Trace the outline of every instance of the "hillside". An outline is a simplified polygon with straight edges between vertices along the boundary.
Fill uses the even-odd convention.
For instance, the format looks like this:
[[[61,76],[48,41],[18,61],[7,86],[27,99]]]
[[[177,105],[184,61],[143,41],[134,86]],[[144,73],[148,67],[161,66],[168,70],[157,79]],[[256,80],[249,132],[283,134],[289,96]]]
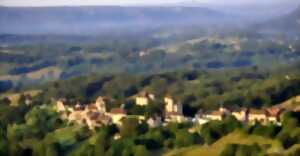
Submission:
[[[48,33],[61,34],[87,34],[102,33],[111,30],[132,30],[132,27],[136,27],[134,31],[140,30],[140,31],[146,28],[152,28],[169,26],[200,25],[210,25],[222,22],[228,21],[230,18],[219,12],[205,8],[199,7],[128,7],[106,6],[97,6],[93,7],[27,7],[23,8],[13,7],[0,7],[0,33],[10,34],[8,33],[17,34],[44,34]]]
[[[294,29],[292,30],[298,29],[299,31],[300,23],[300,7],[294,11],[290,14],[285,17],[282,18],[274,21],[278,27],[284,29],[284,28],[287,29]]]
[[[279,105],[278,106],[285,109],[293,111],[299,111],[300,109],[300,95],[298,96],[294,96],[296,97],[291,98],[284,102]]]
[[[213,144],[208,146],[197,146],[191,147],[184,149],[176,150],[174,151],[164,155],[165,156],[196,156],[200,155],[207,156],[220,156],[221,152],[225,149],[226,145],[231,144],[239,144],[250,145],[256,143],[261,145],[259,146],[262,146],[268,143],[271,147],[267,150],[270,151],[275,151],[282,150],[282,148],[279,142],[278,141],[269,139],[261,136],[249,135],[244,134],[238,131],[235,131],[225,136]]]
[[[259,25],[258,28],[261,32],[268,34],[272,34],[272,33],[276,34],[281,33],[285,33],[291,35],[297,35],[299,36],[300,31],[299,26],[300,28],[300,6],[292,12],[288,14],[275,19],[264,23]]]

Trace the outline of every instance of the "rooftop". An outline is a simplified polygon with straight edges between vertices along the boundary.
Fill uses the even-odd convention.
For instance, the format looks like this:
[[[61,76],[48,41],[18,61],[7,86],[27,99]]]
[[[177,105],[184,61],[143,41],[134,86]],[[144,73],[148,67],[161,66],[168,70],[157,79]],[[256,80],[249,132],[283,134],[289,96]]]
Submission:
[[[127,113],[126,110],[125,110],[121,108],[114,108],[112,109],[111,109],[110,113],[113,114],[126,114]]]

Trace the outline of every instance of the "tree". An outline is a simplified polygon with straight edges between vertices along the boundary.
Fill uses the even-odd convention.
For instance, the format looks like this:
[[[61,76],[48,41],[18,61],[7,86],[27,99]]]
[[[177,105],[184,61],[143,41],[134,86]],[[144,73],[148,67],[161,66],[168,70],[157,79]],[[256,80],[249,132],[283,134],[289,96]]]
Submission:
[[[228,144],[223,150],[220,155],[221,156],[257,156],[264,155],[262,149],[256,144],[250,145],[234,144]]]
[[[10,99],[6,97],[0,100],[0,105],[10,105],[11,103]]]
[[[220,156],[235,156],[236,151],[238,146],[237,144],[227,144],[221,153]]]
[[[162,115],[164,111],[164,103],[162,101],[158,100],[154,101],[151,101],[150,104],[145,107],[145,113],[146,117],[152,117],[156,115],[162,116]]]
[[[223,136],[224,136],[228,134],[238,128],[242,128],[242,124],[236,119],[232,116],[230,116],[221,121],[212,121],[208,123],[204,124],[201,130],[201,133],[206,143],[211,144]]]
[[[134,156],[150,156],[151,155],[149,151],[147,150],[145,146],[141,145],[137,145],[135,148],[134,152]]]
[[[122,137],[130,137],[134,136],[138,133],[137,130],[139,123],[138,124],[138,119],[134,118],[127,118],[123,119],[121,128],[120,129],[120,133]]]
[[[108,145],[108,143],[106,139],[106,137],[107,137],[105,132],[103,131],[104,132],[100,132],[97,134],[96,135],[94,139],[95,139],[94,148],[94,156],[101,156],[105,154],[105,149]]]
[[[288,129],[290,129],[294,128],[298,126],[300,121],[299,122],[300,118],[300,113],[298,112],[287,112],[283,114],[281,118],[281,122],[283,126],[284,127]]]
[[[285,149],[287,149],[293,145],[295,144],[296,140],[296,138],[292,137],[290,134],[290,130],[282,130],[276,137],[282,144]]]
[[[5,156],[8,155],[8,142],[4,139],[0,139],[0,154],[1,156]],[[2,135],[1,137],[3,138]]]
[[[51,145],[47,145],[46,152],[45,151],[45,156],[59,156],[59,152],[57,150],[56,146],[53,144],[49,144]]]
[[[176,131],[175,138],[176,136],[175,140],[175,143],[176,147],[184,147],[192,145],[194,142],[194,138],[192,134],[188,133],[189,132],[185,129],[181,130],[180,129],[177,133]]]

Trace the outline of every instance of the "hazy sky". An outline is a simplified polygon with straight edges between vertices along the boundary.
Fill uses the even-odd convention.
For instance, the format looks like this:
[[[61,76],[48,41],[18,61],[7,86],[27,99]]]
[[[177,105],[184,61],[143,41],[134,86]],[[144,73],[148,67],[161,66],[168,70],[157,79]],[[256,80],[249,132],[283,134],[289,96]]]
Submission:
[[[127,5],[142,4],[146,4],[150,5],[155,4],[165,4],[172,3],[187,2],[191,2],[191,0],[4,0],[0,0],[0,5],[11,6],[47,6],[68,5]],[[262,4],[266,4],[285,3],[293,2],[296,0],[192,0],[193,1],[206,3],[213,4]]]

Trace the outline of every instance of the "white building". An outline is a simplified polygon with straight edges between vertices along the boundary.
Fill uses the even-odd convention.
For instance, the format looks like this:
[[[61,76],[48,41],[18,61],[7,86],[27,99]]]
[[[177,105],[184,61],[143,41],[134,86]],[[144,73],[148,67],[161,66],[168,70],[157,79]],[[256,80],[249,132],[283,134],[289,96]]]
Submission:
[[[174,100],[170,97],[165,97],[164,99],[165,105],[165,109],[166,113],[175,113],[173,112],[180,114],[182,114],[182,105],[181,103],[177,103],[175,104]]]
[[[184,122],[186,121],[185,117],[183,115],[182,104],[180,103],[175,103],[173,99],[170,97],[166,97],[164,98],[165,106],[165,120],[168,122],[180,122],[178,123]]]
[[[106,113],[106,104],[103,98],[103,96],[102,98],[101,96],[97,98],[95,104],[95,105],[97,108],[99,112]]]
[[[147,106],[150,102],[151,100],[155,100],[155,95],[153,94],[151,94],[144,92],[142,93],[141,94],[141,95],[136,97],[135,99],[136,105],[143,106]]]

